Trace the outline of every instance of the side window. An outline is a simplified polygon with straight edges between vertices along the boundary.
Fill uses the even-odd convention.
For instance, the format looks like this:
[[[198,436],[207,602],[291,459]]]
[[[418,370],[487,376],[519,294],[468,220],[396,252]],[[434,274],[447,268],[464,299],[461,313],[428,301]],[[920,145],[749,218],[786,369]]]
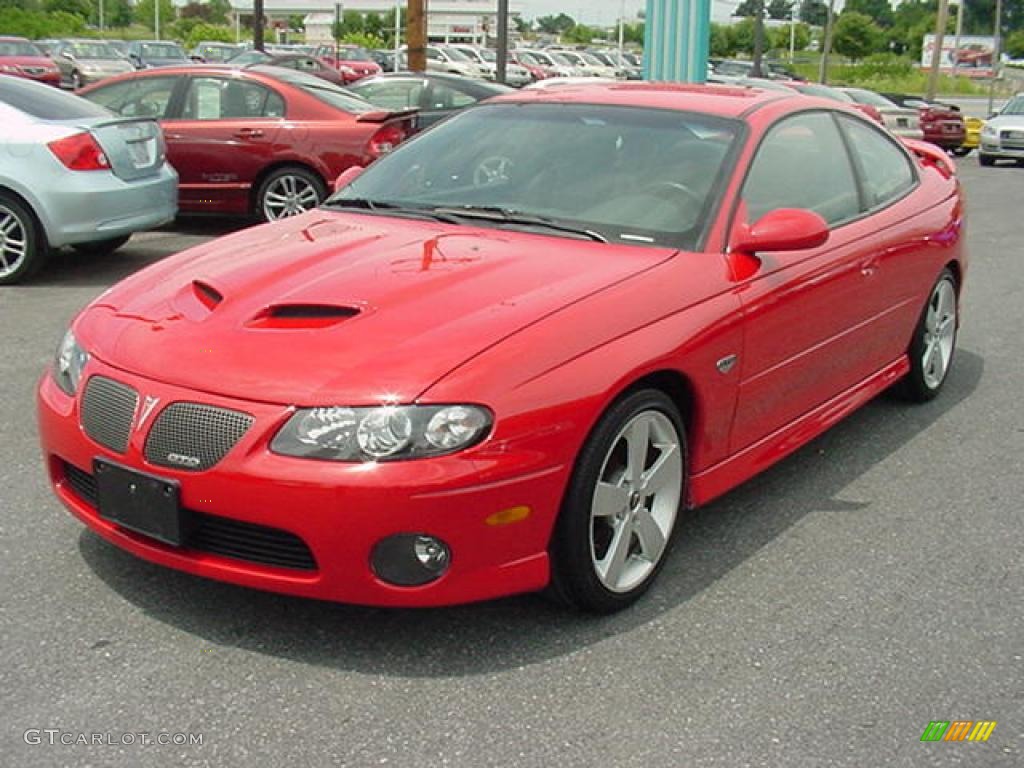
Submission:
[[[445,60],[438,49],[428,47],[426,50],[426,58],[431,60],[438,61],[443,61]]]
[[[284,101],[278,94],[259,84],[239,80],[210,77],[191,78],[181,118],[196,120],[212,120],[269,117],[284,117]]]
[[[89,100],[117,114],[127,117],[147,117],[162,118],[166,117],[167,111],[177,80],[173,77],[152,77],[134,79],[101,87],[88,94]]]
[[[880,131],[851,118],[841,117],[843,129],[849,139],[863,179],[868,205],[872,208],[881,206],[901,196],[915,185],[916,178],[912,165],[905,153]]]
[[[430,109],[456,109],[468,106],[475,103],[475,99],[455,89],[439,83],[433,85]]]
[[[858,190],[847,151],[834,121],[829,112],[812,112],[787,118],[772,127],[761,144],[751,166],[744,188],[743,197],[747,204],[749,222],[753,222],[770,211],[781,208],[802,208],[817,212],[831,225],[856,217],[861,211]]]
[[[377,106],[394,110],[401,110],[420,106],[420,101],[423,90],[423,81],[417,80],[416,81],[384,82],[370,84],[363,88],[359,89],[359,95]]]

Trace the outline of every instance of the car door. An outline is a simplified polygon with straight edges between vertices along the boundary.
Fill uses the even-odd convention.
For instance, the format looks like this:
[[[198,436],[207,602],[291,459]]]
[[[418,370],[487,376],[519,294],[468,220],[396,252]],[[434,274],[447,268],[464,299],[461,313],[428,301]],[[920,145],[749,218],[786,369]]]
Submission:
[[[820,214],[831,227],[826,244],[806,250],[756,254],[756,269],[740,277],[739,293],[744,307],[745,342],[740,367],[740,385],[731,443],[732,452],[741,451],[789,424],[879,370],[886,363],[873,338],[872,316],[876,306],[870,294],[877,289],[873,267],[877,260],[877,246],[871,235],[871,220],[859,220],[865,209],[851,159],[831,111],[811,111],[784,118],[768,130],[755,154],[743,186],[732,232],[773,210],[783,208],[810,209]]]
[[[182,210],[236,213],[248,213],[251,206],[251,187],[261,172],[274,160],[276,138],[285,119],[285,102],[280,93],[261,83],[228,75],[195,75],[187,77],[181,100],[174,114],[164,124],[169,156],[180,176],[179,197]]]

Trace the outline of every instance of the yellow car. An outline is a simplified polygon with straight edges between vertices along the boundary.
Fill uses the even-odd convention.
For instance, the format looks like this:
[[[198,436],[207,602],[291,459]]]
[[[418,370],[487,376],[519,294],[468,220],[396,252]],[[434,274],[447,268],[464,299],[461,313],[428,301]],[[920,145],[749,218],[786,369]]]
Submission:
[[[952,151],[956,156],[961,157],[968,155],[972,150],[977,148],[980,144],[981,131],[985,124],[983,119],[975,117],[964,116],[965,130],[965,137],[961,146]]]

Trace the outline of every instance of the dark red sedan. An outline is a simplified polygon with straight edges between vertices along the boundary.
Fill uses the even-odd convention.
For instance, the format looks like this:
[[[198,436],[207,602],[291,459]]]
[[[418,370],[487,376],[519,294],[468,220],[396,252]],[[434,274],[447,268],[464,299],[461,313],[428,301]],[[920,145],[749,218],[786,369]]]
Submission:
[[[337,175],[350,167],[367,165],[393,149],[413,131],[410,115],[384,111],[334,85],[311,75],[286,69],[260,66],[240,70],[211,66],[136,71],[81,90],[80,95],[120,115],[158,117],[166,137],[168,158],[180,175],[180,211],[198,213],[254,214],[270,221],[313,209],[326,197]]]
[[[34,80],[56,86],[60,84],[60,72],[56,64],[35,45],[25,38],[5,36],[0,38],[0,74],[7,74]]]
[[[295,595],[378,605],[440,605],[544,589],[582,609],[608,613],[643,595],[665,563],[686,513],[769,467],[891,386],[917,402],[938,396],[952,368],[965,271],[964,204],[951,160],[923,141],[907,146],[853,108],[828,100],[748,88],[642,84],[580,85],[518,92],[458,113],[356,175],[319,210],[236,233],[156,263],[109,290],[74,319],[38,392],[39,424],[47,471],[59,500],[101,537],[145,559],[198,575]]]
[[[882,95],[902,107],[918,109],[924,140],[955,154],[965,154],[960,150],[966,136],[966,128],[964,118],[958,109],[948,105],[927,101],[917,96],[897,93],[883,93]]]

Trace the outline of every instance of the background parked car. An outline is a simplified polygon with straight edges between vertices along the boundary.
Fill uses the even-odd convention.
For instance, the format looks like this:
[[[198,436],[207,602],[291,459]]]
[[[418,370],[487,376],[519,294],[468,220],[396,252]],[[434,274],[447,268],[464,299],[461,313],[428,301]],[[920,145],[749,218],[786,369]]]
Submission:
[[[317,77],[336,85],[344,85],[348,82],[341,72],[324,59],[306,54],[283,54],[268,56],[258,64],[250,64],[246,66],[256,66],[265,65],[290,69],[306,73]]]
[[[104,41],[83,39],[57,41],[53,46],[52,57],[60,71],[60,85],[76,90],[86,85],[95,83],[107,78],[133,70],[132,63],[117,53],[114,47]]]
[[[929,102],[918,96],[899,93],[882,93],[883,96],[899,106],[918,110],[921,128],[924,135],[924,140],[952,152],[959,151],[964,142],[966,130],[964,119],[957,108],[936,102]]]
[[[562,58],[554,51],[520,50],[516,52],[526,64],[534,63],[538,66],[542,67],[549,77],[571,77],[581,75],[568,60]]]
[[[486,79],[486,71],[459,50],[448,46],[426,46],[427,71],[455,74],[478,79]],[[404,45],[400,54],[407,57],[407,49]]]
[[[245,50],[243,46],[217,42],[199,42],[191,51],[189,55],[192,60],[201,63],[214,63],[225,62],[241,53]]]
[[[0,37],[0,73],[34,80],[56,86],[60,84],[60,72],[55,63],[37,47],[25,37]]]
[[[236,69],[204,65],[139,71],[82,91],[82,96],[123,116],[146,116],[159,118],[166,134],[169,159],[181,176],[180,203],[182,211],[256,215],[269,220],[293,215],[317,206],[325,198],[337,175],[353,165],[367,165],[402,141],[412,130],[411,115],[383,112],[361,98],[314,76],[288,69],[264,66]]]
[[[398,111],[418,109],[417,128],[421,130],[429,127],[459,110],[487,99],[514,90],[508,86],[459,76],[436,73],[417,73],[405,72],[380,75],[362,80],[349,86],[349,90],[382,108]]]
[[[319,57],[339,71],[346,83],[354,82],[364,77],[380,74],[382,70],[372,53],[364,48],[354,45],[343,44],[336,47],[332,45],[320,45],[313,51],[313,55]]]
[[[812,83],[804,81],[787,80],[778,82],[786,87],[808,95],[849,104],[863,113],[879,124],[885,126],[885,121],[877,108],[869,104],[862,104],[855,101],[849,94],[832,87],[816,83]]]
[[[920,116],[917,109],[901,107],[878,93],[866,89],[845,87],[838,89],[852,98],[856,103],[873,107],[880,115],[886,128],[895,135],[904,138],[919,140],[923,139],[924,134],[920,124]]]
[[[1019,165],[1024,164],[1024,94],[1018,94],[987,122],[981,132],[981,145],[979,149],[979,163],[984,166],[991,166],[999,159],[1015,159]]]
[[[958,156],[962,157],[967,155],[973,150],[979,148],[981,141],[981,134],[985,125],[985,121],[980,118],[972,116],[964,116],[965,128],[965,137],[961,147],[952,151]]]
[[[136,231],[154,227],[172,219],[176,212],[177,173],[166,162],[164,143],[158,123],[148,118],[117,119],[107,110],[44,84],[0,75],[0,144],[8,150],[0,153],[0,284],[14,283],[29,276],[42,265],[50,248],[70,245],[85,253],[117,249]]]
[[[142,69],[184,65],[192,62],[181,47],[176,42],[163,41],[132,41],[128,46],[128,57],[137,69]]]

